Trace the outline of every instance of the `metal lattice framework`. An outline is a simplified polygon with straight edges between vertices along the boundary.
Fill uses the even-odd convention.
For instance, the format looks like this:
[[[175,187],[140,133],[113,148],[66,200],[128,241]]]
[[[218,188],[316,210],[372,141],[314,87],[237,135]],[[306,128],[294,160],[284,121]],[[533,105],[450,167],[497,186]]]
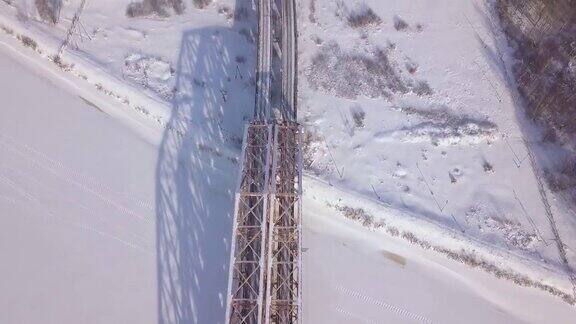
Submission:
[[[299,148],[301,132],[299,125],[293,122],[285,122],[274,126],[274,154],[271,181],[271,205],[269,211],[267,265],[266,312],[265,323],[298,323],[300,318],[301,304],[301,174],[301,157]]]
[[[265,284],[264,278],[267,247],[265,240],[267,236],[267,219],[269,195],[269,169],[271,153],[272,126],[266,123],[256,121],[249,124],[245,131],[242,159],[243,167],[240,177],[240,186],[236,196],[234,224],[234,236],[231,248],[231,255],[227,317],[228,323],[259,323],[263,317],[263,311]]]
[[[234,236],[232,244],[227,315],[227,323],[241,324],[270,323],[299,323],[301,316],[301,196],[302,189],[300,144],[302,132],[300,126],[294,122],[269,123],[258,121],[254,121],[246,127],[242,158],[243,166],[236,201],[234,224]]]
[[[296,60],[295,55],[295,5],[293,0],[259,0],[259,40],[257,93],[254,120],[246,127],[242,152],[242,170],[236,197],[233,236],[232,242],[226,320],[227,324],[294,324],[301,323],[302,306],[301,301],[301,200],[302,188],[301,141],[302,131],[296,120],[295,81]],[[274,100],[274,93],[280,93],[282,100]],[[281,88],[273,92],[272,86]]]

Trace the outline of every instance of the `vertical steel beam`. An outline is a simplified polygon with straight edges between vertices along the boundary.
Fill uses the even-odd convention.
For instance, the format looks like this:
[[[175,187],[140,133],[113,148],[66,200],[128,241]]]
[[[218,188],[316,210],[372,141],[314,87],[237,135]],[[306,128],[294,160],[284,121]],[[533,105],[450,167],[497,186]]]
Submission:
[[[271,111],[270,104],[271,80],[271,66],[272,50],[271,31],[272,27],[271,18],[271,5],[270,0],[259,0],[258,9],[259,13],[258,34],[258,52],[256,98],[254,116],[255,119],[260,120],[269,120]]]
[[[271,177],[271,203],[268,211],[269,217],[267,261],[268,265],[267,270],[265,323],[285,324],[301,322],[301,172],[300,143],[301,131],[299,125],[293,122],[284,122],[279,124],[275,124],[273,149],[274,149]]]
[[[260,323],[263,316],[263,310],[266,267],[266,262],[267,215],[269,195],[269,168],[271,161],[272,126],[264,122],[254,121],[248,125],[245,132],[242,157],[242,169],[239,181],[239,189],[236,196],[229,274],[229,281],[227,301],[226,323],[240,323],[251,324]]]
[[[301,128],[296,121],[296,98],[295,93],[296,61],[295,0],[277,0],[281,6],[270,0],[259,0],[258,59],[256,102],[254,116],[255,120],[248,124],[245,130],[241,161],[242,166],[236,198],[231,249],[226,318],[226,324],[301,324],[302,302],[301,275],[302,269],[301,243],[302,237],[301,221],[302,209],[301,201],[302,189]],[[275,84],[282,95],[282,100],[278,103],[271,101],[273,65],[281,70],[282,83]],[[273,60],[272,46],[278,47],[277,52],[282,62]],[[271,20],[272,10],[282,19]],[[282,49],[279,44],[272,41],[281,41]]]

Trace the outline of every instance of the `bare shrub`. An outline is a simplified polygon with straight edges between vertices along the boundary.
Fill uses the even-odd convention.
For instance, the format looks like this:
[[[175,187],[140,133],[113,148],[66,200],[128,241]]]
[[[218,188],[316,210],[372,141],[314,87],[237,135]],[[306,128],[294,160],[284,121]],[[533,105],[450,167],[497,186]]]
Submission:
[[[452,184],[454,184],[458,181],[457,180],[455,176],[452,172],[447,173],[449,174],[449,177]]]
[[[351,112],[355,127],[358,128],[363,128],[364,126],[364,122],[366,115],[363,109],[359,106],[356,106],[351,108]]]
[[[231,20],[234,16],[234,13],[232,9],[228,6],[223,5],[218,7],[218,13],[223,15],[225,16],[227,20]]]
[[[185,4],[184,6],[183,0],[163,0],[162,2],[166,3],[165,4],[165,6],[169,7],[174,10],[175,13],[177,14],[181,14],[183,13],[185,9]]]
[[[161,58],[141,53],[131,53],[126,56],[124,60],[124,65],[122,70],[123,78],[140,85],[154,92],[166,100],[171,99],[174,95],[172,86],[172,82],[175,74],[175,70],[171,63]]]
[[[10,35],[13,35],[14,33],[13,29],[10,28],[4,25],[1,25],[0,23],[0,29],[6,33]]]
[[[576,188],[576,157],[572,160],[567,160],[564,165],[560,170],[547,170],[543,173],[548,184],[548,186],[552,192],[559,192],[568,190]]]
[[[576,59],[576,6],[568,0],[547,1],[543,0],[497,0],[496,5],[496,10],[509,40],[515,44],[517,61],[513,70],[519,92],[526,101],[527,115],[541,124],[547,129],[549,140],[558,140],[576,149],[576,98],[574,90],[576,86],[576,73],[572,67]]]
[[[383,97],[389,99],[396,93],[404,94],[411,91],[421,96],[433,94],[433,92],[429,85],[424,81],[415,82],[409,79],[404,78],[401,71],[396,62],[392,61],[390,51],[394,49],[389,46],[385,49],[377,48],[368,53],[344,52],[337,43],[328,43],[320,47],[319,51],[312,59],[311,65],[307,72],[307,78],[310,85],[314,90],[323,90],[339,97],[352,99],[362,96],[373,98]]]
[[[316,0],[310,0],[309,5],[309,15],[308,17],[310,22],[313,23],[317,23],[316,12]]]
[[[413,89],[416,94],[420,96],[429,96],[433,94],[433,92],[431,88],[427,82],[425,81],[418,81]]]
[[[391,98],[393,93],[406,93],[410,90],[409,84],[402,79],[399,71],[390,60],[386,50],[377,49],[370,56],[361,54],[343,52],[337,44],[331,43],[321,47],[320,52],[313,57],[310,69],[307,78],[312,88],[316,90],[320,89],[345,98],[355,98],[361,95],[372,98],[382,97]]]
[[[566,0],[549,1],[545,0],[497,0],[495,9],[509,42],[513,44],[515,61],[512,71],[516,86],[523,100],[523,106],[528,117],[543,129],[543,141],[568,148],[573,152],[576,148],[576,90],[576,8],[574,1]],[[557,192],[572,189],[576,181],[576,172],[568,173],[562,165],[556,163],[545,172],[545,178],[550,189]],[[568,204],[576,205],[576,199],[566,200]]]
[[[357,208],[346,206],[333,205],[327,202],[327,205],[334,208],[342,213],[345,218],[357,221],[369,228],[382,228],[390,235],[394,237],[399,237],[411,243],[424,249],[433,251],[442,254],[448,258],[464,264],[473,268],[477,268],[493,275],[498,278],[510,281],[520,286],[536,288],[558,297],[568,304],[572,305],[576,304],[576,297],[558,288],[545,283],[537,279],[533,279],[512,269],[503,267],[493,263],[479,256],[473,251],[468,251],[464,249],[456,250],[437,245],[420,238],[415,234],[409,231],[401,231],[397,228],[388,224],[383,220],[375,222],[374,217],[367,212],[362,208]]]
[[[138,2],[136,3],[130,3],[127,7],[126,12],[126,16],[130,18],[143,17],[151,15],[154,12],[151,5],[147,2]]]
[[[410,106],[405,107],[401,107],[399,110],[408,115],[418,116],[425,121],[438,125],[443,125],[454,128],[461,127],[465,125],[474,125],[474,128],[489,130],[496,130],[498,125],[486,119],[473,117],[468,115],[455,113],[454,111],[445,106],[435,107],[434,106],[423,109]]]
[[[381,24],[382,20],[371,8],[364,4],[357,9],[349,12],[347,18],[348,25],[354,28],[358,28],[370,26],[376,26]]]
[[[387,227],[386,230],[386,232],[390,235],[394,237],[398,237],[400,234],[398,229],[394,227]]]
[[[489,141],[495,138],[498,128],[496,124],[486,119],[456,113],[447,107],[443,106],[437,107],[433,106],[425,108],[419,108],[407,106],[398,109],[408,115],[414,115],[421,119],[419,123],[411,126],[407,126],[391,132],[382,132],[378,135],[382,138],[391,138],[399,140],[404,140],[407,138],[414,138],[414,134],[418,134],[417,138],[420,140],[430,140],[433,145],[445,145],[457,143],[469,143]],[[442,155],[447,155],[443,150]]]
[[[483,168],[484,172],[490,173],[494,172],[494,168],[493,168],[492,164],[491,164],[486,160],[484,160],[483,163]]]
[[[319,46],[323,44],[323,40],[320,37],[315,35],[316,36],[312,36],[312,38],[315,44]]]
[[[35,4],[37,11],[42,20],[55,24],[58,23],[62,6],[62,0],[35,0]]]
[[[351,220],[358,221],[364,226],[370,228],[379,228],[387,225],[383,220],[375,220],[374,216],[373,216],[367,212],[362,208],[357,208],[346,206],[332,205],[328,203],[328,206],[333,207],[337,210],[341,212],[343,216]]]
[[[193,3],[196,8],[202,9],[206,7],[212,3],[212,0],[192,0]]]
[[[408,29],[409,26],[407,22],[404,21],[404,20],[397,16],[395,16],[394,19],[394,28],[398,31],[403,31],[407,29]]]
[[[24,35],[19,35],[18,38],[22,43],[24,45],[33,49],[33,50],[37,50],[37,45],[36,41],[29,37]]]
[[[181,14],[185,11],[185,6],[183,0],[144,0],[140,2],[133,2],[128,5],[126,11],[126,16],[130,18],[150,16],[151,15],[155,15],[163,17],[166,17],[170,15],[170,10],[176,14]]]

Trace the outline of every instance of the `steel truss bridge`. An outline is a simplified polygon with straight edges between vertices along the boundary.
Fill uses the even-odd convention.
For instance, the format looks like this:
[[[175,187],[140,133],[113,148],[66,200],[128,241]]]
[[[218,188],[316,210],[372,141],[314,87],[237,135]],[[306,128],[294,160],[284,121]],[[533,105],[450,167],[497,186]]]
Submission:
[[[227,302],[226,324],[301,323],[302,316],[301,259],[301,205],[302,183],[301,143],[302,129],[297,122],[296,91],[296,43],[295,0],[259,0],[258,55],[257,86],[254,119],[246,125],[242,153],[242,169],[236,195]]]

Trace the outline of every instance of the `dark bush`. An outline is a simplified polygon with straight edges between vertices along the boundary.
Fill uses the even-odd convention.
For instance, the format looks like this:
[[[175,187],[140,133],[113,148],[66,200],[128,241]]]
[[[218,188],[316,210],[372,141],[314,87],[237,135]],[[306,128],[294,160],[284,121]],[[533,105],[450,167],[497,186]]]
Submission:
[[[37,44],[36,41],[29,37],[24,35],[20,35],[19,37],[18,35],[19,40],[26,46],[31,48],[34,50],[38,49],[37,48]]]
[[[126,10],[126,16],[131,18],[138,17],[143,17],[152,15],[156,15],[164,17],[169,16],[171,11],[177,14],[181,14],[185,11],[185,6],[183,0],[144,0],[140,2],[133,2],[129,4]]]
[[[39,15],[43,20],[54,24],[58,23],[60,15],[62,4],[62,0],[35,0],[35,5]]]
[[[206,7],[212,3],[212,0],[193,0],[193,3],[196,8],[202,9]]]
[[[347,20],[349,25],[354,28],[358,28],[362,27],[378,25],[381,24],[382,20],[371,8],[366,6],[362,6],[357,10],[351,11],[348,15]]]
[[[406,30],[409,26],[408,23],[407,23],[399,17],[395,15],[394,20],[394,26],[397,31],[402,31]]]
[[[515,45],[517,62],[513,69],[519,91],[526,103],[527,115],[532,119],[542,124],[547,133],[547,140],[557,140],[576,148],[576,72],[574,66],[576,62],[576,6],[568,0],[549,1],[545,0],[498,0],[496,6],[497,12],[509,40]]]

